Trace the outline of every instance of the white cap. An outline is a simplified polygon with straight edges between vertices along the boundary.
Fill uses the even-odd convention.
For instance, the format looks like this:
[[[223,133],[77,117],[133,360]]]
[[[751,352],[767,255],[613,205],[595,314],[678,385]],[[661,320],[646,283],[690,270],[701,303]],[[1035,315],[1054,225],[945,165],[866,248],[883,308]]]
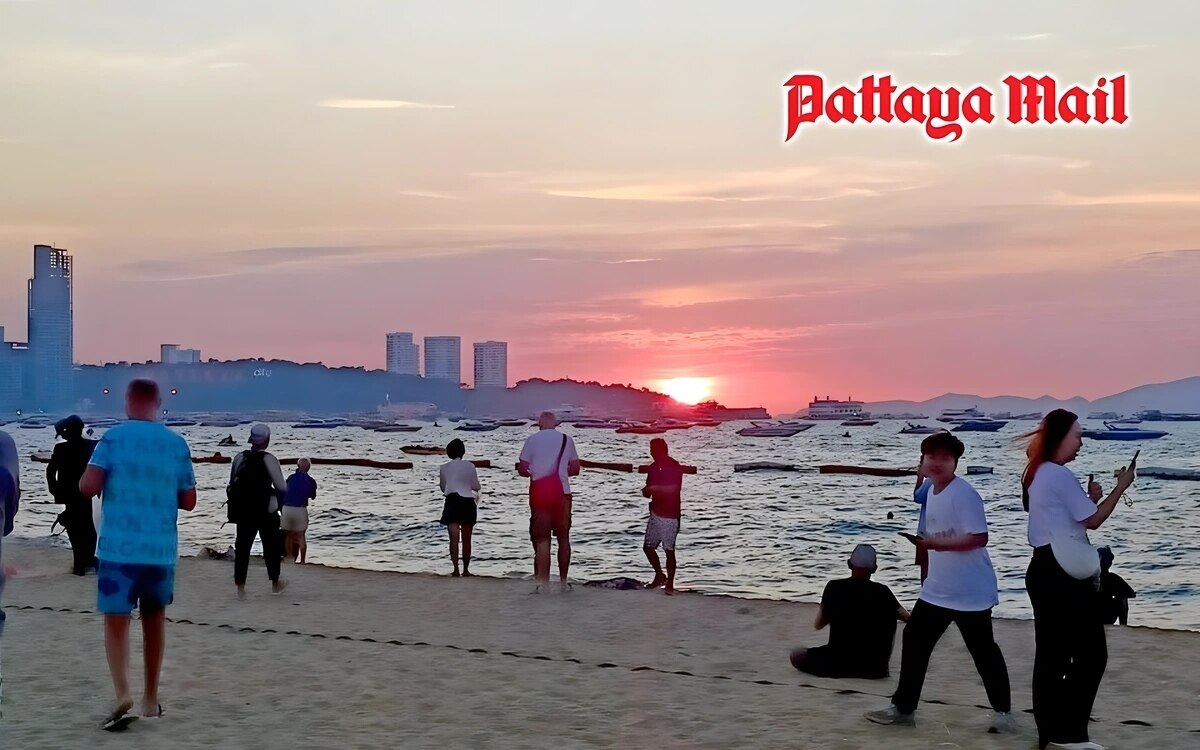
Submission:
[[[877,568],[876,550],[870,545],[866,544],[860,544],[855,547],[849,560],[850,567],[875,572]]]
[[[269,426],[262,423],[258,423],[253,425],[250,431],[249,443],[254,446],[264,445],[269,442],[271,434]]]

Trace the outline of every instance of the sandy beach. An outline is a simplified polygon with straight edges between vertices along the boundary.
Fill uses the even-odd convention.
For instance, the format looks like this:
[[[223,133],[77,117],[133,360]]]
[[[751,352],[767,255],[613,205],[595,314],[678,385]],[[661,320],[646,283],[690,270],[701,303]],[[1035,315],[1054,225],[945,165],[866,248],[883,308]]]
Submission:
[[[96,729],[112,698],[104,660],[100,616],[95,613],[95,577],[70,577],[68,551],[6,540],[5,563],[18,569],[4,596],[9,623],[3,644],[4,720],[0,743],[3,748],[331,748],[418,747],[915,748],[1028,748],[1035,744],[1032,716],[1021,712],[1019,735],[987,736],[984,691],[960,639],[952,628],[935,654],[916,728],[880,728],[863,721],[862,712],[886,705],[898,672],[899,640],[889,681],[823,680],[796,673],[787,662],[790,647],[824,643],[827,635],[811,630],[814,605],[578,587],[568,594],[532,597],[528,580],[467,579],[304,566],[284,566],[291,587],[281,596],[271,597],[260,559],[253,560],[247,601],[234,598],[231,561],[181,559],[161,690],[166,716],[111,735]],[[1200,746],[1200,634],[1142,628],[1109,629],[1110,666],[1094,712],[1093,739],[1113,748],[1192,748]],[[999,621],[996,630],[1012,676],[1015,712],[1028,709],[1033,643],[1031,622]],[[134,640],[133,682],[140,692],[140,633]]]

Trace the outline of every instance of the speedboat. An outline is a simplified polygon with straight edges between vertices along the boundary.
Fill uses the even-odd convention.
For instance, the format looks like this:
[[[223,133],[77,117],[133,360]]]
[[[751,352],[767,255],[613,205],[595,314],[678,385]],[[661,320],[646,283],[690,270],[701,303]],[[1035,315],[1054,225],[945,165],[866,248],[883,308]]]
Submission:
[[[195,426],[199,423],[195,420],[184,418],[169,418],[163,423],[168,427],[178,427]]]
[[[109,428],[118,425],[122,421],[114,418],[102,418],[94,420],[88,422],[88,426],[92,428]]]
[[[809,422],[797,420],[781,420],[777,422],[767,422],[755,421],[751,424],[757,427],[784,427],[804,431],[812,428],[816,426],[816,422]]]
[[[242,424],[240,420],[214,419],[214,420],[201,421],[200,426],[207,427],[216,427],[229,428],[238,427]]]
[[[501,419],[496,421],[496,424],[502,427],[524,427],[529,423],[525,420],[521,419]]]
[[[610,429],[615,430],[625,425],[625,422],[616,420],[590,419],[582,419],[573,422],[573,427],[580,429]]]
[[[985,418],[968,420],[958,423],[954,430],[956,432],[995,432],[1007,425],[1007,421],[987,419]]]
[[[873,426],[878,424],[878,420],[864,419],[852,419],[841,422],[841,426]]]
[[[1086,438],[1096,440],[1110,440],[1129,441],[1159,439],[1170,434],[1164,431],[1148,430],[1132,427],[1118,426],[1105,422],[1105,430],[1083,430],[1082,435]]]
[[[777,424],[754,422],[752,426],[739,429],[736,434],[747,437],[791,437],[812,427],[812,424]]]
[[[945,428],[934,427],[921,425],[915,425],[911,423],[907,423],[907,426],[901,430],[899,434],[917,434],[921,435],[934,434],[938,432],[945,431]]]

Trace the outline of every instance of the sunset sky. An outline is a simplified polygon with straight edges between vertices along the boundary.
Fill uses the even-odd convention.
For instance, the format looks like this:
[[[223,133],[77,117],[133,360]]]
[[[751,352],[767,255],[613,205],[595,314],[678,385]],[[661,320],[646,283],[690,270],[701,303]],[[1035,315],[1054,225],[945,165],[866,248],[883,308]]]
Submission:
[[[793,411],[815,394],[867,399],[930,397],[945,392],[1096,397],[1137,385],[1200,374],[1200,108],[1194,64],[1197,6],[1118,3],[492,2],[86,2],[0,0],[0,320],[11,340],[25,337],[25,288],[35,243],[53,243],[74,253],[76,356],[80,362],[153,359],[162,341],[200,348],[207,358],[272,357],[382,368],[386,331],[463,336],[467,379],[471,341],[510,341],[510,377],[565,377],[653,386],[663,377],[707,377],[722,402]],[[1126,127],[971,127],[957,144],[929,141],[920,127],[811,127],[784,144],[785,80],[798,71],[820,71],[829,81],[855,83],[866,73],[890,74],[900,83],[993,87],[1010,73],[1047,72],[1074,83],[1126,73],[1132,119]]]

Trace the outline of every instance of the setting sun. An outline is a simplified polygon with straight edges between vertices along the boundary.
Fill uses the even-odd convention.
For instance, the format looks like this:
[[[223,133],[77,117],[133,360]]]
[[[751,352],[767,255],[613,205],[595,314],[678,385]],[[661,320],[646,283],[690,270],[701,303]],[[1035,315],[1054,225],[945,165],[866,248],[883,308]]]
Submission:
[[[708,399],[711,395],[711,379],[696,377],[681,377],[664,380],[660,382],[660,390],[678,402],[691,405]]]

